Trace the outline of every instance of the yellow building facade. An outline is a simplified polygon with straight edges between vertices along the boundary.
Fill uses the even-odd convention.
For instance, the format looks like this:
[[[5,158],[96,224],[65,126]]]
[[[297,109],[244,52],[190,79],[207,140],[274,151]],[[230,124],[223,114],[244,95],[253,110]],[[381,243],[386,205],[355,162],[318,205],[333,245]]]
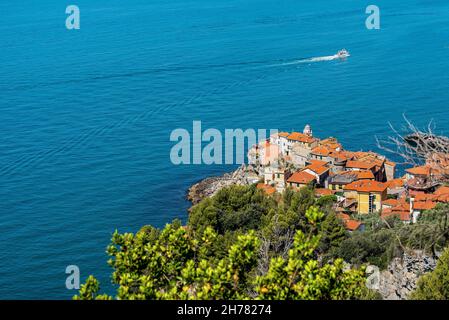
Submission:
[[[368,214],[375,213],[381,210],[382,206],[382,202],[387,199],[387,185],[376,181],[368,180],[360,180],[347,185],[344,188],[344,194],[347,199],[355,199],[357,202],[357,212],[360,214]]]
[[[382,201],[387,200],[387,192],[386,191],[382,192],[357,192],[358,214],[366,214],[378,212],[382,207]]]

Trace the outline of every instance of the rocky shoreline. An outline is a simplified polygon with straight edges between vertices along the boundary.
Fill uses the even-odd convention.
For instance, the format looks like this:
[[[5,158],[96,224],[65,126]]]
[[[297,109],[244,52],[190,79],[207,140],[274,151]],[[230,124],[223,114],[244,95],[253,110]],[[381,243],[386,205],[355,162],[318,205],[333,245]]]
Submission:
[[[188,190],[187,194],[187,198],[194,205],[198,203],[205,198],[214,196],[218,191],[226,187],[233,185],[248,185],[254,183],[259,179],[250,166],[245,166],[243,165],[236,170],[232,172],[223,174],[222,176],[210,177],[206,178],[191,186]]]

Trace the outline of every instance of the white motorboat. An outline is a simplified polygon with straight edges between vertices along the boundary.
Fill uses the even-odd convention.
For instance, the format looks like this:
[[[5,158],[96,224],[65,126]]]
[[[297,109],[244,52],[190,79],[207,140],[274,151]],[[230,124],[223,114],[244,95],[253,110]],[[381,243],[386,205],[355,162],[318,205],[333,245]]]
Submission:
[[[345,49],[343,49],[337,52],[337,54],[338,58],[342,59],[346,58],[350,56],[349,52]]]

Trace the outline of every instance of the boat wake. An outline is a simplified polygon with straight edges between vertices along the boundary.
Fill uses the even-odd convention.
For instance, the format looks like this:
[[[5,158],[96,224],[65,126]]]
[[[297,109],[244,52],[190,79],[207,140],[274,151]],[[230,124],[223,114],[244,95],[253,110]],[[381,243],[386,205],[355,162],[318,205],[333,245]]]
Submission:
[[[310,58],[298,59],[292,61],[280,63],[275,65],[276,66],[285,66],[298,64],[309,63],[319,62],[326,61],[331,61],[340,59],[341,60],[345,59],[350,56],[349,52],[345,49],[343,49],[339,51],[338,50],[337,54],[329,56],[314,57]]]
[[[280,63],[272,65],[273,66],[285,66],[301,64],[308,63],[320,62],[327,61],[331,61],[341,59],[341,58],[337,53],[336,55],[328,56],[315,57],[302,59],[295,60],[287,62]]]
[[[337,60],[335,59],[340,59],[340,56],[337,54],[330,56],[317,57],[309,59],[307,60],[310,62],[315,62],[328,61]]]

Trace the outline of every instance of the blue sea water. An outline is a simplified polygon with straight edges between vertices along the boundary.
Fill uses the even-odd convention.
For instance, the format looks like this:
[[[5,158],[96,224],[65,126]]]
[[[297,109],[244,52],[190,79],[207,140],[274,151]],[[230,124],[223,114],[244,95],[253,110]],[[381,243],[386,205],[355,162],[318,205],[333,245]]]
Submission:
[[[449,131],[449,2],[445,0],[375,1],[381,10],[381,30],[367,30],[365,25],[367,1],[243,0],[75,0],[81,11],[81,30],[65,29],[66,3],[57,0],[23,1],[1,0],[0,7],[0,299],[67,299],[76,293],[65,288],[65,266],[79,265],[82,279],[93,273],[101,282],[103,291],[113,292],[105,249],[114,230],[134,232],[147,223],[160,227],[175,218],[186,220],[189,203],[184,199],[187,188],[199,179],[232,170],[234,166],[173,166],[170,161],[170,132],[177,128],[191,129],[193,120],[201,120],[204,128],[275,128],[285,130],[300,130],[309,122],[317,136],[337,136],[347,149],[375,150],[375,135],[384,136],[390,132],[388,121],[400,127],[403,113],[421,127],[433,118],[440,134]],[[345,47],[353,54],[345,61],[300,62],[304,59],[331,55]]]

